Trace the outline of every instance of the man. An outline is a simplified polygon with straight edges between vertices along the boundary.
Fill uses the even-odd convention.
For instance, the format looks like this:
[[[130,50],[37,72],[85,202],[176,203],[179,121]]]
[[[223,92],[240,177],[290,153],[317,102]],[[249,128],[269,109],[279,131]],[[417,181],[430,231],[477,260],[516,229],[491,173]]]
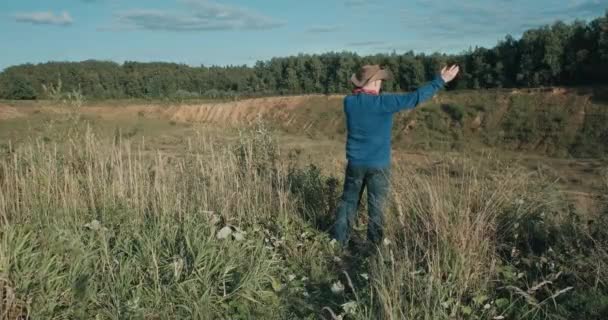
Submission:
[[[344,189],[333,230],[333,236],[343,247],[347,245],[351,228],[356,216],[358,205],[364,189],[367,188],[368,200],[368,238],[372,243],[377,244],[383,239],[383,208],[389,189],[389,183],[391,152],[391,134],[393,114],[402,110],[411,109],[429,99],[447,83],[453,80],[459,72],[459,66],[444,67],[439,75],[430,83],[409,94],[379,94],[383,80],[393,79],[390,71],[382,69],[377,65],[367,65],[350,78],[356,88],[353,93],[344,99],[344,111],[346,115],[347,129],[346,153],[348,162],[344,183]]]

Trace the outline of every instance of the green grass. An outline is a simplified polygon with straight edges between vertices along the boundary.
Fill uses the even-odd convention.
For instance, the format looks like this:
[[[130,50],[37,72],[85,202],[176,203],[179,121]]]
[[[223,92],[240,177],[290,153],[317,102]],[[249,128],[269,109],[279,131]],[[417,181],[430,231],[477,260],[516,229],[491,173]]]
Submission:
[[[279,243],[282,235],[296,217],[287,216],[289,205],[269,186],[286,183],[269,173],[244,172],[243,166],[251,165],[248,152],[241,159],[229,149],[217,150],[218,154],[207,156],[210,150],[189,148],[176,163],[163,155],[147,156],[124,140],[99,142],[89,131],[83,136],[74,137],[64,148],[55,149],[54,144],[39,141],[7,154],[2,165],[2,218],[2,248],[0,273],[8,279],[8,286],[15,296],[14,305],[25,305],[33,318],[82,317],[97,316],[103,318],[212,318],[241,314],[242,318],[274,314],[279,319],[290,312],[279,289],[286,281]],[[227,225],[238,226],[247,231],[246,241],[216,240],[217,230]],[[29,170],[39,166],[40,172],[29,177]],[[11,161],[13,155],[17,161],[14,167]],[[19,201],[26,194],[29,200]],[[314,263],[307,262],[314,272]],[[265,239],[276,244],[265,244]]]
[[[441,154],[425,165],[398,162],[393,169],[392,195],[387,209],[387,243],[372,251],[364,245],[365,221],[364,206],[356,227],[353,246],[345,251],[333,247],[328,236],[340,196],[342,175],[322,162],[337,146],[322,139],[341,137],[337,99],[314,97],[293,113],[293,136],[287,136],[279,123],[271,130],[264,121],[244,130],[222,129],[137,116],[131,119],[106,120],[71,110],[65,114],[32,113],[28,117],[2,121],[0,139],[0,318],[13,319],[21,315],[37,318],[159,319],[172,318],[222,319],[331,319],[498,319],[603,319],[608,316],[608,219],[608,199],[598,198],[598,216],[580,212],[556,184],[557,178],[540,170],[531,172],[501,156],[465,156],[459,153]],[[397,133],[404,124],[416,120],[416,130],[405,137],[396,133],[396,144],[432,150],[468,150],[475,147],[476,134],[468,126],[480,113],[495,125],[483,128],[494,144],[516,141],[524,151],[532,145],[553,145],[543,152],[560,151],[576,138],[599,142],[603,136],[598,125],[587,121],[582,131],[571,130],[567,122],[569,109],[547,98],[515,97],[505,103],[510,112],[493,120],[489,95],[451,94],[449,104],[427,106],[396,118]],[[218,239],[218,234],[227,227],[234,233],[226,239]],[[604,178],[603,194],[608,190],[608,178]],[[345,291],[334,293],[331,288],[342,286]]]
[[[473,151],[480,148],[494,148],[503,150],[532,152],[541,155],[557,157],[600,157],[606,153],[606,129],[601,126],[608,114],[607,106],[593,100],[586,94],[571,93],[564,95],[555,95],[550,93],[536,92],[513,93],[508,90],[487,90],[483,91],[459,91],[442,93],[434,100],[424,104],[414,111],[396,114],[394,124],[394,141],[397,148],[422,150],[465,151]],[[278,122],[277,126],[290,133],[299,133],[304,132],[313,138],[328,137],[335,139],[343,136],[345,132],[341,99],[314,97],[306,100],[300,107],[293,111],[293,120],[287,124]],[[412,122],[416,123],[411,130],[405,130]]]
[[[238,140],[213,140],[206,131],[169,152],[146,147],[145,128],[132,136],[91,128],[91,121],[75,118],[56,122],[54,139],[44,139],[45,131],[0,151],[0,288],[3,317],[28,315],[33,319],[57,318],[138,319],[190,318],[205,319],[329,319],[333,313],[348,319],[491,319],[502,316],[508,319],[554,319],[571,318],[602,319],[608,315],[607,257],[608,221],[600,217],[591,222],[576,213],[551,181],[493,158],[446,157],[421,169],[410,164],[395,165],[391,198],[387,213],[387,243],[376,250],[362,250],[365,216],[362,211],[356,229],[354,246],[345,251],[333,247],[327,234],[341,191],[341,174],[329,174],[315,165],[299,167],[296,153],[291,160],[282,155],[274,133],[261,123],[249,130],[243,130]],[[234,233],[226,239],[218,239],[218,232],[228,226]],[[332,286],[345,287],[343,292],[332,293]]]

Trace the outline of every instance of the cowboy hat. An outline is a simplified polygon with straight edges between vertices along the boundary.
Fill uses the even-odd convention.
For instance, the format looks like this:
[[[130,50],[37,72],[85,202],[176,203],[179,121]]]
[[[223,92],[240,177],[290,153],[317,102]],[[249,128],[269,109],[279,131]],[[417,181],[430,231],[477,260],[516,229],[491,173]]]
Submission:
[[[378,65],[366,65],[362,67],[357,73],[353,74],[351,78],[351,82],[357,87],[364,87],[368,83],[372,81],[379,80],[391,80],[393,77],[392,73],[387,69],[383,69]]]

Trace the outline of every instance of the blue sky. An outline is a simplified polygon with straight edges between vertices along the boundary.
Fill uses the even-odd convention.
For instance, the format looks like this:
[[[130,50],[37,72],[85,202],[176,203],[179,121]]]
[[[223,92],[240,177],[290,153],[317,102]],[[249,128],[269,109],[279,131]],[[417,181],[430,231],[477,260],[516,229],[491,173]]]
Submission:
[[[608,0],[350,0],[227,0],[92,0],[2,0],[0,4],[0,36],[4,44],[0,51],[0,69],[14,64],[95,59],[118,61],[166,61],[198,65],[251,64],[258,60],[301,53],[321,53],[331,51],[353,51],[363,54],[398,51],[432,52],[437,51],[453,53],[477,46],[492,46],[507,34],[518,36],[526,29],[560,20],[569,22],[578,19],[589,20],[603,15],[608,7]]]

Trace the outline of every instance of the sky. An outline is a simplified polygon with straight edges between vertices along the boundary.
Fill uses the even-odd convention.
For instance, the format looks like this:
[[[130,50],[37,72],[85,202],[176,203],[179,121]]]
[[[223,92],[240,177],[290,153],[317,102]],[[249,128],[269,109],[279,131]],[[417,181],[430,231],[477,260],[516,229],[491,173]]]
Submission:
[[[182,63],[190,65],[251,65],[259,60],[302,53],[322,53],[332,51],[349,51],[365,54],[412,51],[429,53],[434,52],[457,53],[475,46],[491,47],[508,34],[518,37],[527,29],[557,21],[590,20],[604,15],[608,7],[608,0],[313,0],[111,0],[0,0],[0,35],[3,45],[0,49],[0,69],[16,64],[55,61],[109,60],[118,62],[131,61],[162,61]]]

